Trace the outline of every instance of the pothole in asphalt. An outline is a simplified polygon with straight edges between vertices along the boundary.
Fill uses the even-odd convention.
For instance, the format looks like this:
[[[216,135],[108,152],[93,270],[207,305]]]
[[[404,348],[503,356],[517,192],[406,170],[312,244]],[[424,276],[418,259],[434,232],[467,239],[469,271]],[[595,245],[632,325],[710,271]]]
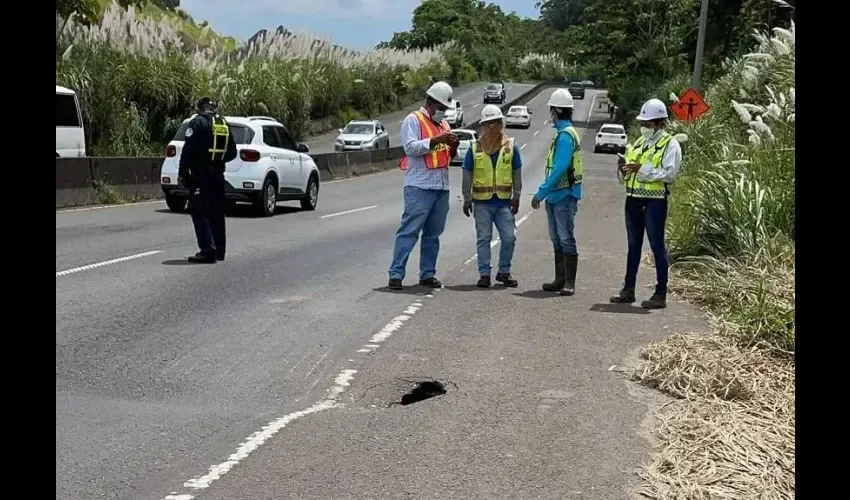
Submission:
[[[433,398],[444,395],[448,392],[446,384],[454,386],[451,382],[444,382],[436,380],[424,380],[416,381],[402,380],[408,384],[409,390],[401,396],[400,401],[392,401],[389,406],[400,405],[404,406],[413,404]]]

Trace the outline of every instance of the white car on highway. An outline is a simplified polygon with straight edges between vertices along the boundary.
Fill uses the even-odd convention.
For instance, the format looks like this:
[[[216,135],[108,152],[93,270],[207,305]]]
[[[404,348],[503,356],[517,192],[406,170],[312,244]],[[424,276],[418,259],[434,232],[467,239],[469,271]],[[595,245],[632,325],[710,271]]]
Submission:
[[[251,202],[262,216],[272,216],[277,202],[299,200],[303,210],[313,210],[317,207],[320,177],[316,162],[308,155],[309,147],[294,141],[286,128],[274,118],[260,116],[244,117],[226,116],[227,121],[236,143],[237,158],[226,164],[225,177],[226,198],[231,202]],[[184,121],[167,147],[166,156],[161,169],[161,187],[165,195],[167,206],[174,211],[181,211],[185,209],[188,198],[188,190],[178,183],[178,165],[185,138],[185,131],[194,115]]]
[[[453,106],[448,107],[445,113],[445,119],[449,124],[453,128],[457,127],[461,129],[464,125],[464,114],[463,110],[462,105],[459,100],[453,101]]]
[[[462,165],[468,150],[470,147],[472,142],[477,140],[477,134],[474,130],[466,129],[455,129],[451,131],[459,138],[459,144],[457,153],[450,163],[454,165]]]
[[[533,112],[525,106],[511,106],[506,116],[506,127],[521,127],[527,129],[530,127],[531,122],[530,115]]]
[[[388,149],[390,145],[389,133],[380,121],[376,120],[369,120],[367,121],[351,121],[342,129],[338,130],[339,134],[335,141],[335,152]]]
[[[600,128],[596,136],[595,141],[594,153],[605,151],[624,153],[627,145],[627,135],[623,126],[618,124],[603,124]]]

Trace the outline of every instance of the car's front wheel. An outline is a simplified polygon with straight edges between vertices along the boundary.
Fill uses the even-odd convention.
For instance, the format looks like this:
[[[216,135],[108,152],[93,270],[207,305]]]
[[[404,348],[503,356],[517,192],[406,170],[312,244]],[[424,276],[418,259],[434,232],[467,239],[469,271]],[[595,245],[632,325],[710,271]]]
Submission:
[[[311,174],[308,183],[305,196],[301,200],[301,206],[303,210],[308,211],[316,210],[315,209],[317,205],[319,190],[318,179],[315,174]]]
[[[185,196],[170,193],[165,195],[165,200],[167,205],[170,210],[176,212],[180,212],[184,211],[188,200],[189,199]]]

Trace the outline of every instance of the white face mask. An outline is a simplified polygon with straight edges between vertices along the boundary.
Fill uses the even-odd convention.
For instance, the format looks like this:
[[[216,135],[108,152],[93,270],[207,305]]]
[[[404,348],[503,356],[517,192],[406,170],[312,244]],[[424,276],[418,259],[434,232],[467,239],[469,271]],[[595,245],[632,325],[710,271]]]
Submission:
[[[640,127],[641,135],[646,139],[650,138],[655,132],[655,129],[646,127]]]
[[[435,110],[432,116],[433,121],[438,122],[442,121],[444,119],[445,115],[445,111],[443,110]]]

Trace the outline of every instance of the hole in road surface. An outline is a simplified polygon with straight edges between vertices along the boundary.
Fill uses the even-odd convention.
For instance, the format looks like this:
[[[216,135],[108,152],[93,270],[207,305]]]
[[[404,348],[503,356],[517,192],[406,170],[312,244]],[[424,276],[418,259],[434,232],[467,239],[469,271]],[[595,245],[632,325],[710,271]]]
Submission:
[[[420,381],[422,382],[417,382],[412,390],[401,397],[401,401],[395,404],[406,405],[413,404],[424,400],[443,395],[447,393],[445,386],[442,382],[436,381]]]

